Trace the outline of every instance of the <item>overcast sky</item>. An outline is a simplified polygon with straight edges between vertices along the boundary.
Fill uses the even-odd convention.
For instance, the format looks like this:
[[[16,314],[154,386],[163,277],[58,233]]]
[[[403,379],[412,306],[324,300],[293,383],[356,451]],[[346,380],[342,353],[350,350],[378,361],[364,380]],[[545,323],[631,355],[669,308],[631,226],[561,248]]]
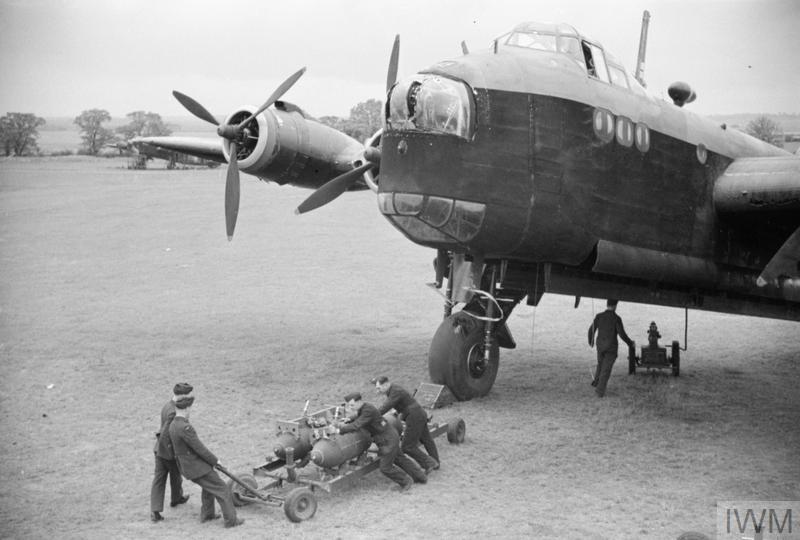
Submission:
[[[260,105],[281,81],[304,65],[308,72],[284,97],[316,116],[330,115],[347,116],[352,105],[370,98],[382,99],[389,55],[395,33],[401,35],[400,76],[411,74],[438,61],[458,56],[462,39],[475,51],[522,21],[568,22],[587,36],[599,41],[632,71],[635,65],[643,9],[649,9],[651,16],[645,78],[652,93],[663,96],[671,81],[687,80],[699,95],[691,109],[704,114],[751,112],[800,113],[800,0],[577,1],[559,0],[316,0],[0,0],[0,112],[32,112],[39,116],[74,116],[87,109],[102,108],[116,118],[138,109],[170,116],[187,114],[171,95],[173,88],[190,95],[220,117],[242,104]]]

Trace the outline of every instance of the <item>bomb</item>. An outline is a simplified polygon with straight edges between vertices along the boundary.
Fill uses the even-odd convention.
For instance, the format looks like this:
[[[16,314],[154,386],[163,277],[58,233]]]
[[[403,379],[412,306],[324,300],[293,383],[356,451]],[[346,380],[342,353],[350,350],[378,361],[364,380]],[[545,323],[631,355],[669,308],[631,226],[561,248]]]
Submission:
[[[371,438],[368,433],[362,430],[357,431],[344,434],[332,434],[321,438],[314,442],[311,452],[311,461],[319,467],[328,468],[335,468],[352,459],[356,458],[368,449],[371,443]]]

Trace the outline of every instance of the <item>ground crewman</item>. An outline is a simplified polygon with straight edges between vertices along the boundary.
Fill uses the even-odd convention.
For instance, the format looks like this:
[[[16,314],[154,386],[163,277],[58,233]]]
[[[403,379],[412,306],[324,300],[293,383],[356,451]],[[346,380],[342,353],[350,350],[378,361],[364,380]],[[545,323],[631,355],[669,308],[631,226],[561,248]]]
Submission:
[[[189,417],[194,398],[191,394],[178,397],[175,403],[175,417],[170,425],[169,432],[178,466],[183,476],[197,484],[202,488],[201,501],[201,522],[206,522],[220,517],[215,511],[214,499],[218,501],[221,508],[225,523],[225,527],[234,527],[242,524],[244,520],[237,517],[230,490],[214,469],[221,464],[215,455],[207,449],[199,439],[194,429],[189,423]]]
[[[597,365],[592,385],[596,387],[595,391],[599,397],[604,397],[606,388],[618,351],[618,335],[629,347],[634,344],[625,332],[621,318],[615,312],[618,300],[608,299],[606,311],[596,315],[588,331],[588,337],[589,347],[594,346],[596,333]]]
[[[405,389],[398,385],[390,382],[386,376],[382,376],[375,379],[376,392],[387,396],[378,409],[381,416],[393,408],[400,419],[405,422],[405,428],[402,434],[401,450],[407,455],[415,460],[428,474],[433,470],[439,468],[438,451],[429,431],[427,416],[425,412],[419,404]],[[420,442],[425,447],[427,454],[420,449]]]

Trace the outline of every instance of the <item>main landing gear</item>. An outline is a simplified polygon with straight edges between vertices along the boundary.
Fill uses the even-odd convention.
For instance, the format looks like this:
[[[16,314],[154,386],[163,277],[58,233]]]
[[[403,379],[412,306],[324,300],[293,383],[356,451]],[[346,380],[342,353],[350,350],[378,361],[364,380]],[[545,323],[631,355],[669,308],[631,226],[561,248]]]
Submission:
[[[451,262],[449,255],[440,251],[435,263],[437,271],[437,288],[441,287],[443,275],[448,275],[448,281],[444,319],[434,335],[429,352],[429,373],[432,382],[446,385],[457,400],[466,400],[487,395],[494,383],[498,372],[499,358],[499,348],[512,348],[516,346],[506,324],[507,318],[526,293],[522,291],[502,289],[502,278],[505,272],[501,264],[487,264],[484,270],[482,261],[466,261],[463,256],[453,256]],[[476,275],[481,284],[480,289],[465,285],[470,273]],[[451,308],[463,298],[466,303],[461,310],[453,313]],[[443,260],[447,266],[446,270],[441,267]],[[461,279],[453,278],[461,274]]]

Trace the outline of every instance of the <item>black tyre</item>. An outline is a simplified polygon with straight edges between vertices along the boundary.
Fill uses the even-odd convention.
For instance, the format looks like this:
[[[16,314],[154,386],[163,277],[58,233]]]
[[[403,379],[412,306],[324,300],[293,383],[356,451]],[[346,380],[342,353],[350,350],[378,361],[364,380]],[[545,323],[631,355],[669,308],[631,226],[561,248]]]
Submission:
[[[299,487],[290,491],[284,502],[284,512],[289,520],[296,523],[312,518],[316,512],[317,506],[317,501],[315,495],[309,488],[303,487]]]
[[[673,376],[679,376],[680,370],[680,349],[678,340],[672,342],[671,350],[672,358],[671,357],[672,365],[672,372]]]
[[[447,440],[452,444],[460,444],[464,442],[465,436],[465,423],[463,419],[459,418],[448,420],[447,435]]]
[[[499,347],[493,341],[488,360],[484,358],[485,343],[484,343],[483,322],[460,312],[451,315],[442,322],[432,340],[429,352],[429,374],[433,383],[446,385],[457,399],[462,401],[487,395],[492,387],[497,375],[499,360]]]
[[[231,491],[234,505],[238,507],[244,506],[251,503],[246,501],[241,498],[242,495],[251,497],[255,496],[231,479],[227,483]],[[258,489],[258,483],[254,476],[250,474],[245,473],[237,475],[237,477],[240,481],[253,490]]]

